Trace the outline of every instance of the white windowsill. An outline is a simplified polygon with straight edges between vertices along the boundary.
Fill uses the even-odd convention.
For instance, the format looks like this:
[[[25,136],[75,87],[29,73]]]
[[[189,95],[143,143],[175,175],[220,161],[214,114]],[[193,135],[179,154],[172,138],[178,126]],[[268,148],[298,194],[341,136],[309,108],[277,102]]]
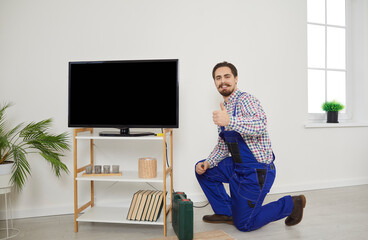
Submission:
[[[317,122],[310,122],[305,124],[305,128],[338,128],[357,127],[368,127],[368,122],[347,122],[335,123]]]

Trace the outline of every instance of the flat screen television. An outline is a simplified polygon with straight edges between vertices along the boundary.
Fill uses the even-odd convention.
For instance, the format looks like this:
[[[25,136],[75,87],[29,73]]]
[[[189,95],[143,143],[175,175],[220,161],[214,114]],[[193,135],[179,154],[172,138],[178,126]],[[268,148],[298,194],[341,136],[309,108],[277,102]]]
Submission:
[[[159,59],[155,60],[130,60],[108,61],[79,61],[69,62],[68,118],[68,127],[118,128],[121,131],[111,131],[99,133],[100,135],[117,136],[124,135],[128,136],[135,135],[147,135],[150,133],[136,132],[137,133],[130,132],[129,128],[179,128],[179,92],[178,69],[178,59]]]

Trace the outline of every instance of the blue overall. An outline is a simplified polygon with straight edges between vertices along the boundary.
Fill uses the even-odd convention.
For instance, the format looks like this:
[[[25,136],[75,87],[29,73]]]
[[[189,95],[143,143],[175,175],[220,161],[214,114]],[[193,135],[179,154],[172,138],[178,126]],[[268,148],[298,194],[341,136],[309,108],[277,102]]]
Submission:
[[[217,214],[232,216],[234,225],[241,231],[250,231],[255,230],[273,221],[281,219],[290,215],[293,208],[293,204],[291,196],[286,196],[274,202],[262,206],[265,197],[270,190],[275,178],[276,170],[273,163],[269,164],[259,163],[256,159],[240,134],[235,131],[225,131],[224,127],[221,127],[220,137],[225,141],[232,156],[224,159],[215,167],[206,170],[204,174],[200,175],[196,173],[197,179],[212,207],[213,211]],[[231,198],[226,192],[223,183],[229,183]],[[232,116],[236,116],[236,108]],[[197,163],[205,161],[206,160],[202,160]],[[237,106],[238,98],[235,105]]]

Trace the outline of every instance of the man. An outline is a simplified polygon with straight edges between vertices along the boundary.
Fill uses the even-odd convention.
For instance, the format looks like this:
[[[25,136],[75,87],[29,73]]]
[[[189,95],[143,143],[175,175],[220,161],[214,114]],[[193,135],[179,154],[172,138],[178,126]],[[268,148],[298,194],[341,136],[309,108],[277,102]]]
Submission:
[[[287,217],[284,224],[291,226],[298,224],[302,219],[306,199],[304,195],[296,196],[285,196],[277,201],[261,206],[274,181],[276,170],[273,162],[275,158],[271,148],[271,144],[267,130],[267,123],[266,116],[258,100],[250,94],[237,89],[238,76],[237,70],[233,64],[226,62],[221,62],[214,67],[212,74],[216,88],[225,100],[220,105],[221,110],[213,111],[213,121],[218,127],[219,134],[218,143],[207,159],[198,162],[195,167],[197,179],[212,207],[215,214],[203,216],[203,221],[210,223],[226,223],[233,224],[241,231],[250,231],[255,230],[269,223]],[[231,198],[225,191],[223,183],[229,183]]]

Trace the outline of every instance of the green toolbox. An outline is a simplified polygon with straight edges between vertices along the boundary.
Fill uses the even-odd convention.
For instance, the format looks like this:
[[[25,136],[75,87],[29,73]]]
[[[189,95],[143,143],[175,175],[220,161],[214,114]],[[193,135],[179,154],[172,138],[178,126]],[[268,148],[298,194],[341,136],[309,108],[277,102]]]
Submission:
[[[173,192],[172,207],[172,225],[175,232],[179,240],[193,240],[193,202],[188,198],[184,192]]]

